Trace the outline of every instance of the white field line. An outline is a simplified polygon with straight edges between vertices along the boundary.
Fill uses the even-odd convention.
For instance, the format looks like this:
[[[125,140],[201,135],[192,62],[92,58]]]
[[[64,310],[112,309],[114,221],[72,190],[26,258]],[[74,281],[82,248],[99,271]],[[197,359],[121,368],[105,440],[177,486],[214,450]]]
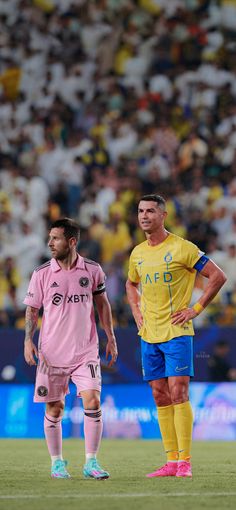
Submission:
[[[186,497],[203,497],[203,498],[207,497],[211,498],[222,497],[236,497],[236,492],[213,492],[183,492],[161,493],[160,492],[154,493],[124,493],[102,494],[91,493],[65,494],[57,495],[59,494],[35,494],[29,495],[31,494],[6,495],[0,495],[0,500],[28,499],[71,499],[102,498],[106,499],[111,498],[134,498],[161,497],[165,498]]]

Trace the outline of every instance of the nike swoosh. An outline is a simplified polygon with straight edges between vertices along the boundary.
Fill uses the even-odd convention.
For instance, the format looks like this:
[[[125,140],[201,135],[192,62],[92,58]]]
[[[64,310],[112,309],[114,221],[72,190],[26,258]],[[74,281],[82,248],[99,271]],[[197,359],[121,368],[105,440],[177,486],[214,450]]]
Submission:
[[[140,262],[139,260],[138,265],[140,265],[145,261],[143,260],[141,261]]]
[[[188,366],[184,366],[186,367],[180,367],[182,368],[177,367],[176,366],[175,371],[182,371],[188,368]]]

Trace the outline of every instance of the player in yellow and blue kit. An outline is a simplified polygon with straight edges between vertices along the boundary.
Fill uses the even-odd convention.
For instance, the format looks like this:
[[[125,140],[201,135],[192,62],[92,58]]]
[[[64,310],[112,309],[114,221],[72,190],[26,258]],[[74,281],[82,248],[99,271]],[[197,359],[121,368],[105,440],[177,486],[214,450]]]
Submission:
[[[167,464],[146,476],[150,477],[163,476],[191,477],[192,473],[190,460],[191,450],[193,417],[189,397],[189,380],[193,373],[193,338],[194,332],[192,321],[210,302],[218,292],[226,280],[225,275],[222,270],[200,251],[196,245],[167,231],[164,226],[164,221],[167,214],[165,208],[165,200],[160,195],[146,195],[139,201],[138,214],[139,223],[147,239],[133,249],[130,258],[128,278],[126,285],[128,300],[141,337],[141,345],[143,372],[144,379],[151,385],[154,399],[158,409],[158,419],[163,442],[167,457]],[[208,279],[207,285],[199,301],[189,308],[197,270]]]

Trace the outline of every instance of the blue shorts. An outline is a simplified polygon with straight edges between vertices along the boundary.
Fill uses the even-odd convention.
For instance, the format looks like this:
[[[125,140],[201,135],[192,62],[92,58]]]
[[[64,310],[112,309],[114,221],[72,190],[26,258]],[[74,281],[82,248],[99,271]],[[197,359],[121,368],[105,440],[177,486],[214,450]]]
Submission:
[[[146,381],[150,381],[173,376],[194,376],[193,361],[193,336],[181,336],[171,339],[170,341],[158,343],[149,343],[141,339],[141,351],[142,359],[143,379]]]

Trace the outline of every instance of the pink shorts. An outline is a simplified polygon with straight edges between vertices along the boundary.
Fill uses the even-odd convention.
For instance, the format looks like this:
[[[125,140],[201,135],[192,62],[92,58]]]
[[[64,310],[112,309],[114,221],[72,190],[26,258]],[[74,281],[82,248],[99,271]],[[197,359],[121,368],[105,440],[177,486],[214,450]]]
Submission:
[[[69,382],[71,381],[77,386],[77,396],[80,396],[80,393],[85,390],[96,390],[101,391],[101,380],[100,359],[97,354],[92,353],[89,358],[89,355],[83,356],[80,363],[71,367],[58,368],[58,367],[48,366],[45,361],[40,360],[37,368],[34,397],[34,402],[43,402],[41,403],[54,402],[60,400],[64,400],[65,395],[69,393]]]

